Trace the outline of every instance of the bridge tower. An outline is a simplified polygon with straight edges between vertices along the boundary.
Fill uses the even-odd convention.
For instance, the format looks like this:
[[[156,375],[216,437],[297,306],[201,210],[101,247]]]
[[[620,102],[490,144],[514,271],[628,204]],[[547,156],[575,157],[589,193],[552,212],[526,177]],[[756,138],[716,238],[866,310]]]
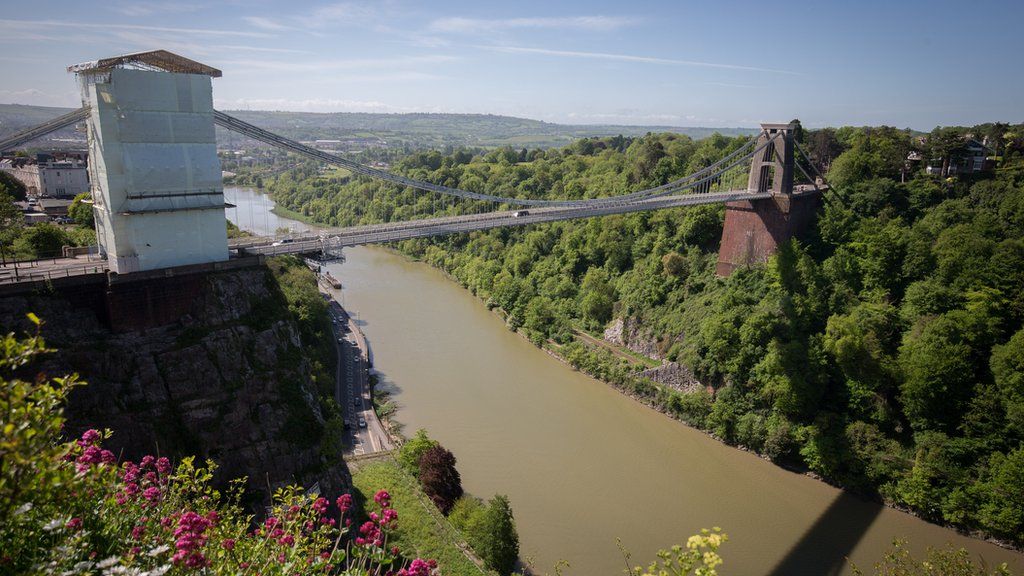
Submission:
[[[223,189],[213,121],[212,78],[222,76],[219,70],[162,50],[158,50],[98,60],[68,67],[79,78],[84,106],[88,109],[89,167],[98,244],[111,270],[120,274],[228,260]]]
[[[716,270],[718,276],[729,276],[736,268],[764,262],[777,251],[778,246],[792,238],[801,236],[812,224],[820,199],[818,189],[798,190],[793,185],[795,123],[783,124],[762,124],[762,132],[755,146],[755,150],[768,143],[752,160],[747,191],[751,193],[771,193],[769,198],[726,202],[726,213]]]

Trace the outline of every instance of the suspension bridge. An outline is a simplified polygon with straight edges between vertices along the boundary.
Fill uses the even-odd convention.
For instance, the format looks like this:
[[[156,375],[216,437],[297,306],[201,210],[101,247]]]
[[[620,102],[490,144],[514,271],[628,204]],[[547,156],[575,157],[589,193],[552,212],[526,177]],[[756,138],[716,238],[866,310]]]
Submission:
[[[165,262],[174,262],[174,250],[197,252],[186,264],[222,260],[234,255],[335,254],[344,247],[548,222],[716,203],[728,206],[718,272],[725,275],[738,266],[764,260],[780,242],[798,233],[812,216],[818,197],[826,186],[794,138],[794,124],[764,124],[758,134],[717,161],[690,174],[657,186],[609,197],[594,189],[577,198],[531,198],[512,193],[501,195],[446,186],[375,168],[304,144],[246,122],[202,103],[210,78],[220,76],[220,71],[163,50],[117,57],[69,67],[82,81],[84,107],[0,140],[0,151],[8,150],[55,131],[85,121],[89,125],[90,169],[101,253],[107,257],[103,263],[89,263],[94,274],[98,268],[122,274],[168,267]],[[217,171],[213,125],[322,163],[347,169],[353,174],[474,206],[472,213],[453,216],[430,215],[406,221],[323,229],[315,234],[286,234],[226,240],[224,255],[217,246],[216,235],[199,248],[186,246],[179,228],[177,248],[159,228],[195,226],[196,230],[183,232],[201,237],[212,229],[212,221],[222,222],[225,205],[219,171],[214,183],[209,158],[211,150]],[[188,178],[137,165],[143,156],[158,164],[151,149],[166,153],[169,144],[178,146],[197,166],[185,166]],[[72,275],[76,262],[56,263],[37,272],[49,276]],[[186,213],[221,214],[205,221],[181,218]],[[153,120],[154,101],[169,107],[163,117]],[[118,82],[131,87],[118,97],[109,95]],[[0,282],[32,278],[31,273],[14,278],[0,271]],[[154,246],[159,241],[172,256],[156,254]],[[167,104],[166,90],[177,90],[177,99]],[[203,161],[209,174],[202,178]],[[121,146],[121,156],[110,153]]]

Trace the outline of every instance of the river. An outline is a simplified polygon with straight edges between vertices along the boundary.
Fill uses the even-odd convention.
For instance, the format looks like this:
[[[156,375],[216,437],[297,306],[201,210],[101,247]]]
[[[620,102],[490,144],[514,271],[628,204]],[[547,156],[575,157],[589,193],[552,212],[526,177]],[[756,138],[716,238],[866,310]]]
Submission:
[[[510,331],[478,299],[434,269],[377,247],[346,248],[346,263],[328,266],[342,282],[344,305],[357,317],[373,349],[375,367],[399,404],[398,420],[411,432],[423,427],[456,455],[465,490],[483,498],[499,492],[510,496],[520,535],[522,558],[532,561],[538,571],[550,573],[558,560],[569,561],[568,575],[621,574],[624,566],[615,538],[634,554],[630,564],[646,564],[658,549],[681,543],[704,527],[720,526],[730,539],[722,548],[725,574],[850,574],[849,558],[865,570],[880,560],[894,538],[906,538],[915,552],[950,542],[989,563],[1008,562],[1016,573],[1024,566],[1024,556],[860,499],[811,478],[782,469],[753,455],[724,445],[626,397],[606,385],[569,368]],[[247,202],[267,209],[273,205],[261,194],[228,188],[226,195],[238,204],[239,226],[246,227]],[[283,226],[309,228],[266,211],[253,220],[264,231]]]

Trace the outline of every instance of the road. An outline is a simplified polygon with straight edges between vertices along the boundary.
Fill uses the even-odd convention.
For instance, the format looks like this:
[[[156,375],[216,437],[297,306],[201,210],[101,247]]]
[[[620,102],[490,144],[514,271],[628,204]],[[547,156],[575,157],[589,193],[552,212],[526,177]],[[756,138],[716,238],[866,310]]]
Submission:
[[[337,401],[342,410],[348,429],[346,440],[350,454],[359,455],[392,450],[394,446],[373,409],[369,379],[369,351],[367,343],[356,323],[336,301],[331,297],[329,307],[338,359],[335,393]]]

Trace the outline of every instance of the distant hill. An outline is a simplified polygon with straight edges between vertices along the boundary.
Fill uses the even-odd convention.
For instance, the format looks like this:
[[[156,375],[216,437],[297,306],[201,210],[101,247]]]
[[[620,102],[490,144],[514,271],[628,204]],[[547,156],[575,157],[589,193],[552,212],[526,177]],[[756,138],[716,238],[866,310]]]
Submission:
[[[700,139],[717,132],[729,136],[756,133],[752,128],[721,128],[609,125],[566,125],[506,116],[475,114],[402,114],[286,112],[274,111],[225,111],[243,120],[294,139],[309,141],[352,138],[372,138],[387,141],[389,147],[440,148],[451,146],[495,147],[507,145],[515,147],[552,147],[561,146],[581,137],[624,135],[637,136],[652,132],[673,132]],[[70,111],[66,108],[0,104],[0,136],[16,132]],[[218,128],[218,142],[231,147],[245,141],[239,136]],[[68,128],[56,134],[55,139],[82,138],[80,133]]]

